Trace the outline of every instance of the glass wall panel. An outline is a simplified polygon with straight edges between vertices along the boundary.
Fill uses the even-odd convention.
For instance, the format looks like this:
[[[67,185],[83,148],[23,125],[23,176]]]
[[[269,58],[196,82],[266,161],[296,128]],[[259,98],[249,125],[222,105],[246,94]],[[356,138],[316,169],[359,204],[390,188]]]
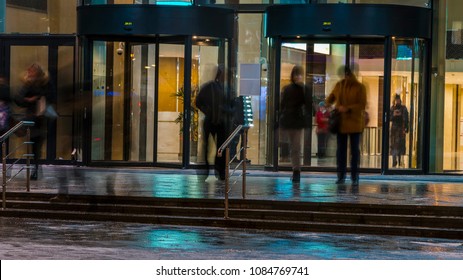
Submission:
[[[390,144],[389,151],[390,155],[389,160],[389,166],[394,169],[402,168],[415,169],[420,169],[422,166],[423,122],[423,104],[425,88],[424,77],[423,79],[425,46],[422,40],[415,39],[393,38],[391,85],[391,94],[390,123],[389,140]]]
[[[458,0],[447,0],[444,14],[448,17],[440,20],[447,22],[442,26],[446,26],[445,35],[441,38],[446,38],[445,53],[445,85],[443,91],[444,100],[443,101],[443,114],[442,123],[437,125],[443,125],[442,159],[438,157],[438,160],[442,160],[443,172],[452,172],[463,173],[463,74],[463,16],[461,12],[463,8],[463,2]]]
[[[74,47],[70,46],[62,46],[58,48],[58,64],[57,93],[58,93],[57,97],[56,110],[58,114],[57,122],[56,145],[56,158],[59,159],[70,160],[73,147],[73,120],[74,106],[79,106],[83,104],[79,102],[74,105],[74,87],[73,83],[74,79]]]
[[[6,23],[3,29],[5,33],[39,33],[62,34],[71,34],[76,33],[76,0],[43,0],[45,1],[33,0],[28,1],[20,0],[7,0],[0,2],[4,6],[0,6],[0,10],[6,11],[5,13]]]
[[[184,106],[182,99],[177,97],[183,96],[184,90],[184,45],[172,44],[161,44],[159,48],[159,63],[158,94],[157,105],[158,109],[157,122],[158,131],[157,140],[157,162],[181,163],[183,151],[183,138],[182,131]]]
[[[248,163],[264,165],[266,161],[266,155],[265,151],[268,138],[266,126],[267,117],[266,113],[267,103],[267,83],[268,67],[267,62],[268,50],[267,43],[262,31],[263,21],[263,16],[260,14],[240,14],[238,25],[238,67],[237,71],[239,79],[238,78],[236,89],[238,96],[248,97],[247,98],[251,105],[251,111],[253,117],[252,124],[248,132],[247,147],[248,145],[247,155]],[[257,88],[253,90],[246,86],[246,82],[251,83],[256,82]]]

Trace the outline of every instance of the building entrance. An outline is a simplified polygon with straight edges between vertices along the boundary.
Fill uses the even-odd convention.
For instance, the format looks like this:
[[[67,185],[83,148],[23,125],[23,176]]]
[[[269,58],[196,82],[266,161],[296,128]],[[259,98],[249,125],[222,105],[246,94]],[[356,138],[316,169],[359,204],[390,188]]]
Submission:
[[[85,114],[84,147],[83,162],[93,165],[122,165],[184,167],[204,164],[206,156],[204,146],[209,139],[203,134],[202,127],[203,114],[195,107],[195,99],[199,89],[205,83],[213,79],[218,68],[222,66],[228,78],[230,52],[228,45],[233,23],[232,10],[218,8],[145,5],[104,5],[78,7],[78,18],[86,18],[79,27],[82,50],[88,54],[82,64],[84,85],[83,98],[88,106]],[[163,20],[152,25],[146,25],[154,18],[163,18]],[[102,18],[114,18],[114,22],[99,21]],[[223,88],[230,89],[228,79]]]
[[[393,49],[390,67],[390,77],[385,77],[386,60],[385,41],[376,39],[338,43],[331,43],[325,39],[321,41],[300,41],[283,40],[281,45],[280,72],[280,89],[290,83],[290,74],[293,67],[297,65],[302,66],[305,72],[305,83],[311,91],[312,100],[311,125],[303,133],[301,160],[304,167],[336,168],[336,136],[325,129],[327,113],[331,108],[325,106],[324,101],[339,80],[343,78],[338,71],[348,64],[354,69],[358,79],[367,89],[367,106],[365,112],[366,124],[361,140],[361,167],[367,169],[380,169],[384,167],[391,170],[414,169],[418,170],[422,168],[421,156],[422,146],[421,135],[423,131],[423,124],[419,121],[423,115],[423,100],[424,84],[420,77],[424,48],[423,42],[419,40],[392,38]],[[285,134],[279,129],[278,134],[278,166],[283,167],[290,167],[290,153],[289,142]],[[398,106],[399,100],[402,107]]]
[[[331,92],[338,81],[343,78],[338,69],[350,66],[367,91],[367,103],[365,114],[367,121],[360,142],[361,157],[359,166],[364,170],[386,173],[423,172],[427,165],[425,152],[426,109],[427,83],[426,76],[427,38],[430,30],[424,32],[420,26],[409,26],[402,30],[395,23],[385,27],[375,24],[380,19],[370,18],[366,23],[364,18],[357,16],[369,10],[373,14],[386,14],[393,11],[389,5],[351,5],[347,6],[321,5],[285,6],[281,9],[267,8],[267,35],[273,40],[270,61],[274,61],[275,88],[272,90],[274,111],[273,123],[278,123],[279,119],[281,92],[290,82],[291,69],[296,66],[302,66],[304,73],[304,82],[312,97],[311,112],[311,125],[304,129],[301,141],[301,159],[302,167],[307,169],[336,170],[336,135],[331,134],[323,129],[322,112],[331,109],[324,106],[324,100]],[[277,124],[273,130],[274,145],[268,149],[272,155],[270,164],[277,170],[291,167],[289,138]],[[394,11],[413,17],[426,16],[429,12],[424,9],[413,10],[408,7],[404,10],[399,9]]]
[[[182,165],[185,161],[190,164],[204,164],[202,122],[203,116],[193,103],[201,85],[214,78],[213,70],[219,65],[226,65],[226,40],[209,37],[195,37],[191,39],[186,37],[165,37],[163,38],[144,38],[147,42],[125,41],[92,41],[93,47],[92,98],[91,102],[92,114],[91,137],[91,162],[101,162],[120,161],[136,163]]]

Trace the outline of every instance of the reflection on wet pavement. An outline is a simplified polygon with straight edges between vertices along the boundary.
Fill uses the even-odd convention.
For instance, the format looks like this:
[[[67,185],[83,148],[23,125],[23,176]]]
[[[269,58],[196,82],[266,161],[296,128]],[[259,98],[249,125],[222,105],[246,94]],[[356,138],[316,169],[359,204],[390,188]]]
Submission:
[[[85,222],[7,218],[0,218],[1,229],[0,234],[0,259],[154,259],[290,259],[294,260],[309,259],[327,260],[336,259],[379,259],[386,260],[390,259],[407,260],[415,259],[430,260],[444,260],[463,259],[463,241],[422,238],[341,234],[327,234],[300,232],[270,231],[167,226],[104,222]]]
[[[435,175],[421,176],[377,175],[365,174],[361,178],[359,187],[351,187],[349,180],[343,185],[336,185],[334,174],[320,173],[303,173],[300,184],[293,184],[289,179],[289,173],[281,172],[272,172],[250,171],[247,177],[246,199],[286,200],[320,202],[336,202],[378,204],[400,204],[423,205],[452,206],[463,206],[463,178],[454,176],[441,176]],[[206,181],[191,170],[147,169],[127,169],[93,168],[66,166],[44,166],[43,175],[38,181],[32,182],[31,192],[80,194],[91,195],[107,195],[178,198],[224,198],[224,182],[209,177]],[[231,185],[230,198],[242,198],[240,177],[231,177]],[[8,186],[8,191],[25,191],[24,184],[20,179]]]
[[[463,245],[461,240],[449,240],[406,237],[271,231],[185,227],[99,222],[87,222],[0,218],[0,259],[7,259],[447,259],[463,259]],[[291,184],[289,172],[276,172],[250,171],[247,177],[246,199],[378,204],[456,206],[463,207],[463,178],[456,176],[397,176],[362,174],[359,188],[352,188],[348,180],[345,185],[334,185],[335,174],[303,172],[300,184]],[[206,181],[191,170],[147,169],[118,169],[63,166],[44,166],[42,176],[31,184],[31,193],[55,193],[180,198],[224,198],[224,183],[211,178]],[[231,178],[233,183],[229,198],[242,198],[240,178]],[[8,191],[25,191],[23,177],[8,185]]]

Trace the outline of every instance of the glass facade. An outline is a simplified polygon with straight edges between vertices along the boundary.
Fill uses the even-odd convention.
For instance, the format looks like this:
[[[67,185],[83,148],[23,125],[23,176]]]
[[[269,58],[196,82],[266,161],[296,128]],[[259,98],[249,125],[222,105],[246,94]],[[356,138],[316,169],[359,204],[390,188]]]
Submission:
[[[64,1],[62,0],[0,0],[0,16],[3,16],[0,20],[0,31],[4,33],[24,33],[29,34],[33,33],[62,34],[72,34],[76,33],[76,5],[75,1],[69,0]]]
[[[429,173],[463,172],[463,98],[463,17],[461,13],[463,2],[458,0],[434,1],[353,0],[349,1],[310,0],[304,1],[252,1],[216,1],[80,0],[77,5],[122,4],[219,5],[262,4],[262,9],[244,13],[237,12],[234,40],[225,45],[194,43],[191,52],[190,86],[193,98],[197,88],[205,81],[207,65],[222,62],[222,47],[233,50],[232,64],[228,68],[231,74],[232,95],[250,97],[254,119],[248,137],[248,156],[252,166],[289,166],[285,159],[285,143],[282,137],[276,144],[272,140],[278,133],[273,126],[273,102],[271,94],[280,90],[273,88],[276,82],[271,70],[275,63],[271,61],[272,39],[264,37],[265,7],[274,4],[338,3],[406,5],[434,9],[433,41],[429,46],[424,40],[415,38],[390,38],[391,52],[389,91],[387,97],[383,89],[385,72],[385,42],[333,42],[329,40],[282,41],[279,58],[280,69],[278,81],[280,88],[285,86],[292,65],[303,64],[306,72],[306,83],[313,84],[314,111],[338,79],[335,68],[349,61],[359,63],[360,79],[369,90],[367,107],[369,121],[362,137],[362,168],[401,170],[422,170],[429,154]],[[188,165],[202,164],[201,114],[193,107],[186,111],[181,96],[185,71],[185,43],[176,41],[167,42],[157,45],[152,42],[135,43],[128,40],[115,40],[94,40],[91,52],[93,56],[91,142],[90,161],[126,161],[138,163],[158,162],[163,163],[182,164],[184,135],[188,135],[189,147]],[[76,0],[23,1],[0,0],[0,39],[10,48],[9,40],[16,36],[14,45],[7,53],[8,69],[2,69],[2,73],[8,73],[13,92],[18,88],[20,73],[26,62],[38,61],[45,67],[49,66],[48,47],[21,45],[21,34],[36,34],[46,41],[48,34],[74,35],[76,31]],[[55,55],[58,102],[69,104],[69,87],[74,84],[74,46],[59,46]],[[311,128],[304,135],[304,167],[334,167],[334,139],[328,139],[326,157],[320,159],[317,132],[317,125],[314,114]],[[407,110],[408,126],[403,136],[404,148],[399,162],[395,164],[391,146],[395,134],[391,123],[384,123],[384,110],[391,110],[397,95]],[[67,159],[73,142],[72,137],[73,110],[64,104],[53,137],[55,159]],[[244,69],[257,69],[256,75],[260,81],[259,91],[250,91],[245,85],[248,73]],[[190,114],[188,134],[183,134],[182,115],[183,111]],[[432,56],[432,65],[424,65],[426,56]],[[423,145],[425,137],[430,139],[429,149]],[[387,151],[387,163],[380,160]],[[44,158],[48,152],[47,147],[42,149]],[[117,54],[121,48],[124,54]],[[428,117],[429,124],[423,122]]]

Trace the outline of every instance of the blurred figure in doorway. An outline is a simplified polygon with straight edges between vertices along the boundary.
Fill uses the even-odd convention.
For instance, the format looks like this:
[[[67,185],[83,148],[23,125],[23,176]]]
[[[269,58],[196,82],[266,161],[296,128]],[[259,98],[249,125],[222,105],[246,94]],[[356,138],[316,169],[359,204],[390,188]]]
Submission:
[[[10,88],[6,78],[2,76],[0,76],[0,135],[2,135],[6,132],[7,132],[10,127],[11,109],[10,104],[11,106]]]
[[[200,89],[195,102],[196,107],[205,115],[203,126],[203,142],[204,146],[206,167],[208,172],[211,164],[208,159],[209,149],[209,137],[211,136],[215,141],[217,149],[223,144],[229,135],[230,131],[230,120],[232,111],[231,106],[231,102],[227,96],[224,89],[224,70],[222,67],[218,67],[214,79],[204,84]],[[214,164],[213,162],[216,177],[221,180],[225,180],[225,169],[226,165],[224,156],[219,157],[216,153]]]
[[[46,120],[44,114],[47,102],[51,102],[52,94],[52,89],[48,74],[39,64],[34,63],[28,67],[23,78],[23,85],[20,91],[16,102],[18,106],[25,108],[25,118],[22,120],[32,121],[36,124],[31,129],[31,142],[33,142],[34,166],[35,167],[31,174],[30,179],[33,180],[37,180],[38,175],[39,161],[42,151],[42,147],[46,134]]]
[[[293,174],[291,180],[295,183],[300,183],[302,139],[304,128],[310,126],[312,118],[312,98],[311,91],[304,83],[305,79],[304,74],[304,69],[300,66],[295,65],[292,70],[290,77],[291,82],[282,89],[280,105],[280,120],[279,122],[283,133],[289,141],[290,153]]]
[[[325,101],[324,103],[323,101],[319,103],[318,109],[315,118],[316,116],[317,130],[316,129],[317,137],[317,143],[318,149],[317,156],[320,160],[326,156],[327,145],[329,134],[328,125],[330,113],[328,109],[325,105]]]
[[[403,105],[399,94],[396,94],[394,98],[393,105],[390,110],[390,117],[391,124],[390,135],[390,152],[392,156],[393,160],[393,167],[403,167],[404,163],[402,157],[405,153],[406,149],[406,133],[408,133],[409,117],[407,107]]]

